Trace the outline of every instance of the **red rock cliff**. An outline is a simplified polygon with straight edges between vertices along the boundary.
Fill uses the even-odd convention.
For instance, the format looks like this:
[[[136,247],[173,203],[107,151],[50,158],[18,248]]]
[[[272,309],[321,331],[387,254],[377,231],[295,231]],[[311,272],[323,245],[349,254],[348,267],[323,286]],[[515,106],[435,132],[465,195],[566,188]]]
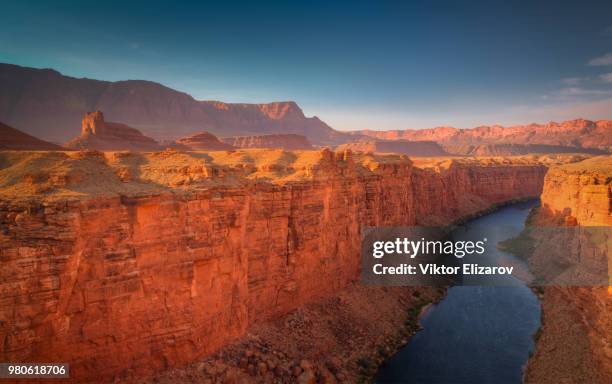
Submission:
[[[0,169],[0,258],[0,332],[2,361],[70,361],[72,377],[80,381],[108,379],[126,374],[143,374],[186,363],[217,349],[245,333],[249,326],[289,311],[317,297],[336,292],[358,277],[361,225],[396,225],[422,223],[446,223],[513,199],[540,195],[546,167],[532,161],[446,161],[415,166],[406,157],[335,153],[327,151],[252,151],[211,152],[205,156],[169,151],[158,153],[0,153],[8,167]]]
[[[534,383],[584,382],[597,383],[608,383],[612,381],[612,317],[609,312],[612,302],[612,290],[608,287],[546,286],[542,297],[543,323],[535,354],[530,360],[525,382]],[[546,175],[542,197],[542,207],[532,219],[535,225],[551,226],[564,225],[590,227],[612,227],[612,156],[594,158],[573,164],[552,167]],[[542,265],[542,255],[530,260],[530,265]],[[594,257],[591,253],[582,252],[579,257],[584,258]]]

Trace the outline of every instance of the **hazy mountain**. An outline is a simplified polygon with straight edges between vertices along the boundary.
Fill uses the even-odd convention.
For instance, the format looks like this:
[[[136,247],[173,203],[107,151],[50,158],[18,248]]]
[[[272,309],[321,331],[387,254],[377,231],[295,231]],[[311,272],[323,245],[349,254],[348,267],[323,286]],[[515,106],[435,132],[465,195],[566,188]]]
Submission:
[[[140,130],[144,134],[159,140],[172,140],[201,131],[208,131],[218,136],[256,135],[278,133],[294,133],[304,135],[315,144],[334,144],[342,141],[346,134],[335,131],[317,117],[306,117],[295,102],[278,102],[266,104],[233,104],[214,101],[198,101],[189,95],[150,81],[134,80],[111,82],[65,76],[55,70],[30,68],[7,64],[0,64],[0,119],[33,135],[50,141],[63,142],[79,133],[82,117],[87,111],[101,110],[109,121],[117,121]]]
[[[0,122],[0,150],[61,150],[65,149],[58,145],[41,140]]]

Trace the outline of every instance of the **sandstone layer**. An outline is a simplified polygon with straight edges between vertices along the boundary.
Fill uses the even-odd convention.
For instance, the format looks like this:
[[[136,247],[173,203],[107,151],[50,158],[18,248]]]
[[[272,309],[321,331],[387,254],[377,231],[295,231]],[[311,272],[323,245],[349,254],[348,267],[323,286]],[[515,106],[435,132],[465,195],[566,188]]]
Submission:
[[[179,149],[195,151],[198,150],[212,151],[221,150],[232,150],[236,148],[234,146],[221,141],[217,137],[210,133],[206,132],[200,132],[177,140],[170,146]]]
[[[395,141],[385,140],[362,140],[341,145],[336,148],[338,150],[351,150],[357,152],[369,152],[392,153],[398,153],[418,157],[425,157],[448,156],[449,154],[440,145],[435,142],[429,141],[417,141],[399,140]]]
[[[18,130],[0,122],[0,150],[61,150],[65,149],[58,145],[44,141],[30,135],[24,133]]]
[[[2,341],[1,361],[65,361],[71,363],[73,378],[80,381],[110,379],[127,375],[143,375],[195,361],[246,334],[247,330],[320,298],[339,292],[358,277],[360,227],[366,225],[442,224],[459,219],[511,200],[539,196],[547,166],[542,163],[561,161],[556,158],[494,158],[485,160],[425,159],[417,167],[405,156],[323,151],[242,150],[204,153],[169,150],[157,153],[95,152],[1,152],[0,189],[0,256],[3,264],[0,273],[0,337]]]
[[[606,287],[546,286],[542,291],[543,324],[537,342],[535,354],[530,360],[526,375],[527,383],[608,383],[612,381],[612,317],[610,310],[612,303],[612,291]],[[546,175],[542,197],[542,207],[530,218],[531,226],[546,226],[612,227],[612,156],[593,158],[582,162],[552,167]],[[544,252],[535,254],[527,261],[537,276],[549,262]],[[594,254],[590,251],[579,254],[582,259],[593,258]],[[609,247],[609,238],[601,245]],[[556,245],[550,242],[544,245],[552,248]],[[610,231],[603,234],[609,236]],[[611,260],[608,254],[609,265]]]
[[[156,141],[149,137],[145,136],[138,130],[121,123],[106,122],[101,111],[87,112],[82,121],[81,135],[75,138],[66,143],[66,147],[72,149],[114,151],[121,150],[150,151],[159,150],[160,146]]]
[[[236,147],[243,148],[272,148],[290,150],[304,150],[313,149],[312,145],[305,136],[296,134],[275,134],[271,135],[245,136],[230,137],[222,139],[224,142]]]

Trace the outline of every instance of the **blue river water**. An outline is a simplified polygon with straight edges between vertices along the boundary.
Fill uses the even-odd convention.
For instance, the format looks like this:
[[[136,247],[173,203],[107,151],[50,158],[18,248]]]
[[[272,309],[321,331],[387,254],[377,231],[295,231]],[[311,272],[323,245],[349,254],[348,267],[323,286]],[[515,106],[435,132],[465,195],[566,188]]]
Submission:
[[[514,277],[504,277],[509,280],[503,285],[488,286],[480,285],[456,286],[450,288],[445,299],[430,308],[419,320],[423,329],[413,336],[407,345],[384,363],[375,379],[375,383],[413,383],[468,384],[490,383],[501,384],[522,382],[523,371],[534,345],[533,336],[540,327],[541,308],[536,295],[520,280]],[[513,237],[523,229],[526,217],[537,201],[510,205],[466,223],[460,230],[466,236],[474,235],[487,237],[489,245]],[[491,247],[487,251],[488,262],[494,262],[499,265],[525,265],[512,255]]]

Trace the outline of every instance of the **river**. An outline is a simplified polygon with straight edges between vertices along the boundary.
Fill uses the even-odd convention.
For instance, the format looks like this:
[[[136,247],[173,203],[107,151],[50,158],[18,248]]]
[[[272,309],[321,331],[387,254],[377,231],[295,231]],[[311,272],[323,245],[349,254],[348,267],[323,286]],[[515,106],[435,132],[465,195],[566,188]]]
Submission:
[[[540,327],[541,308],[537,296],[520,280],[512,276],[504,278],[504,285],[486,286],[482,285],[454,286],[449,289],[446,297],[439,303],[429,308],[420,319],[423,329],[413,336],[407,345],[384,363],[375,379],[375,383],[437,383],[468,384],[490,383],[501,384],[522,382],[523,370],[534,347],[533,336]],[[538,201],[532,201],[506,206],[494,212],[470,221],[460,228],[457,236],[486,237],[490,245],[512,237],[522,230],[529,211]],[[525,264],[512,255],[490,246],[484,257],[498,265],[513,264],[525,268]]]

